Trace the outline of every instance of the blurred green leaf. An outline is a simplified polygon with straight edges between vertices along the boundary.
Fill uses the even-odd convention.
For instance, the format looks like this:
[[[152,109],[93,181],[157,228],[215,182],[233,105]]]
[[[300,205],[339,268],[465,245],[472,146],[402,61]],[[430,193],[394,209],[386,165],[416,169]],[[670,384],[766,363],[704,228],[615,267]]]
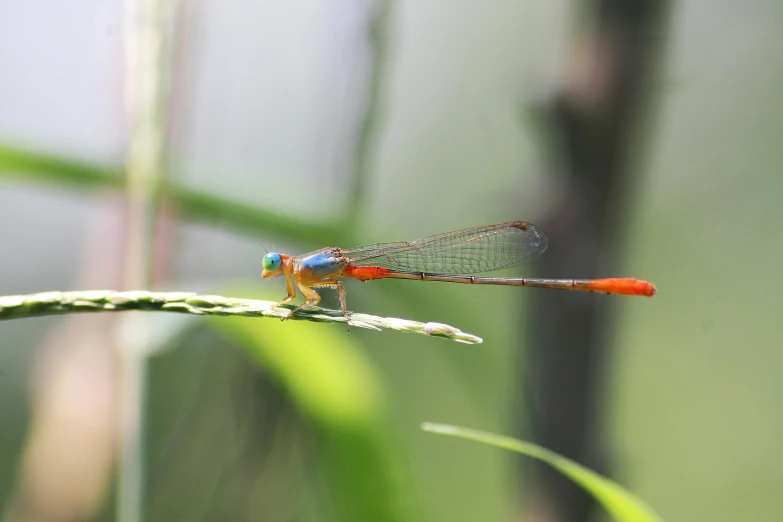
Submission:
[[[425,431],[468,439],[524,454],[545,462],[557,469],[591,494],[600,502],[614,519],[621,522],[661,522],[660,518],[640,499],[619,485],[585,467],[540,446],[513,438],[455,426],[426,423],[421,426]]]
[[[351,244],[355,242],[345,226],[306,221],[294,216],[286,215],[233,201],[210,194],[191,190],[169,182],[165,182],[159,191],[184,219],[218,226],[257,237],[273,236],[316,244]],[[25,181],[34,181],[82,190],[123,190],[125,186],[122,168],[107,167],[0,144],[0,176]]]
[[[343,329],[301,325],[260,323],[256,321],[239,318],[221,318],[211,322],[214,329],[244,348],[261,369],[277,379],[290,395],[303,417],[309,421],[317,435],[318,453],[329,503],[337,520],[365,520],[394,522],[424,520],[422,509],[411,500],[416,497],[404,461],[403,450],[398,446],[382,383],[369,362]]]

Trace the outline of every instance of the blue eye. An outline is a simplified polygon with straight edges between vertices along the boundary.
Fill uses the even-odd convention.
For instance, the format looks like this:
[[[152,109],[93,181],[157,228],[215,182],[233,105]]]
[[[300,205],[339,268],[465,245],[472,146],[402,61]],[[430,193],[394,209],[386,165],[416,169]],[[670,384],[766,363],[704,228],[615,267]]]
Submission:
[[[281,264],[281,258],[279,254],[275,253],[268,253],[263,257],[262,264],[264,269],[271,271],[277,270]]]

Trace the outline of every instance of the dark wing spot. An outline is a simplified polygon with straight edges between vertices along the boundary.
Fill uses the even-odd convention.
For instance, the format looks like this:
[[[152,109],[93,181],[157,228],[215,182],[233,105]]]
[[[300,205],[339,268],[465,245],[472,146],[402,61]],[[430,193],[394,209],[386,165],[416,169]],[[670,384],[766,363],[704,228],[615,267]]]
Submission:
[[[527,230],[532,226],[528,223],[520,221],[514,221],[516,222],[512,222],[508,225],[511,227],[517,228],[521,230]]]

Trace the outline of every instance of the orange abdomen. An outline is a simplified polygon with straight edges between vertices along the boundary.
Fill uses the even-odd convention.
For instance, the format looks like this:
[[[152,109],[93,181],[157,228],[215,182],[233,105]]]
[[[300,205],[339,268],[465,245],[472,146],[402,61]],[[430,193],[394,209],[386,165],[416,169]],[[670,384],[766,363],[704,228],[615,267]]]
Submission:
[[[649,282],[632,278],[608,278],[606,279],[600,279],[589,281],[575,285],[590,291],[622,295],[653,296],[656,292],[655,286]]]

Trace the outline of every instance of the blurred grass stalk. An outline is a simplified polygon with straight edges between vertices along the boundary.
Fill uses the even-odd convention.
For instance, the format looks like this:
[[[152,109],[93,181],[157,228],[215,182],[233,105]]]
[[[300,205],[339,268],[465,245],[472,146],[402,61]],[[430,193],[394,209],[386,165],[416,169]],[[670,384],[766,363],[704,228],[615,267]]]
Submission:
[[[378,129],[382,114],[382,91],[385,84],[388,59],[389,22],[392,12],[393,0],[376,0],[369,16],[367,32],[370,45],[369,83],[364,112],[356,139],[353,167],[350,182],[350,194],[343,218],[346,227],[354,229],[360,217],[366,199],[366,186],[377,146]]]
[[[126,172],[128,207],[124,284],[125,288],[146,288],[150,286],[156,209],[163,166],[166,129],[166,110],[169,63],[176,0],[126,0],[125,42],[126,60],[125,96],[127,116],[131,131],[126,158]],[[118,347],[120,354],[120,462],[118,482],[117,517],[118,522],[138,522],[143,519],[144,507],[144,403],[149,327],[146,317],[142,314],[128,317],[118,330]]]

